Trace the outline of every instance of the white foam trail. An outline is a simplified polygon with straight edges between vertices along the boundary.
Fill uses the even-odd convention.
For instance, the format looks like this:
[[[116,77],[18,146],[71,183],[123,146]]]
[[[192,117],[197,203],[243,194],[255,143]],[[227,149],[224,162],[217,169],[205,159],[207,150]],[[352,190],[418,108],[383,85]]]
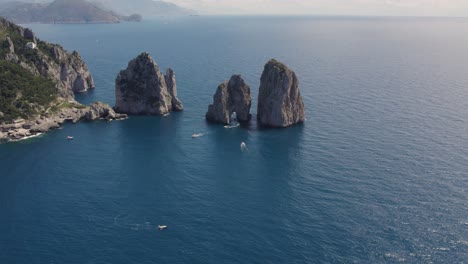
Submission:
[[[197,134],[193,134],[192,137],[192,138],[196,138],[201,137],[205,135],[204,133],[195,133]]]
[[[9,142],[17,142],[33,138],[40,137],[42,134],[43,136],[43,133],[39,133],[37,134],[25,137],[18,139],[12,140]]]
[[[248,148],[245,142],[242,142],[240,145],[241,151],[243,152],[248,151]]]

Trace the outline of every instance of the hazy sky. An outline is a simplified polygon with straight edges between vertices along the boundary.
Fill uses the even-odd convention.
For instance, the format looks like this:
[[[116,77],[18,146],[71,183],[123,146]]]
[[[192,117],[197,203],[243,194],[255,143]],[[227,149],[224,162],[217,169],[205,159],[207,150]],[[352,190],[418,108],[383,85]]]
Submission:
[[[165,0],[186,7],[194,9],[201,13],[216,14],[306,14],[329,15],[375,15],[430,16],[468,16],[468,0]]]

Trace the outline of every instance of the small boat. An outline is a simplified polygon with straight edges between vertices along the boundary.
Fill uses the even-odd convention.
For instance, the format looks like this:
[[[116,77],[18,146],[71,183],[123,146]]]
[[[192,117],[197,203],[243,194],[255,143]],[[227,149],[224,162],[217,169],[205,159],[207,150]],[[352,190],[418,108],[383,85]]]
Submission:
[[[241,125],[239,124],[241,123],[234,123],[231,125],[225,125],[224,128],[229,129],[235,128]]]
[[[161,230],[167,229],[167,226],[165,225],[158,225],[158,229]]]
[[[67,136],[67,140],[73,140],[75,138],[72,136]]]
[[[241,142],[240,147],[241,151],[248,151],[248,150],[247,146],[245,142]]]
[[[192,138],[196,138],[200,137],[204,135],[203,133],[197,133],[199,134],[194,134],[193,133]]]

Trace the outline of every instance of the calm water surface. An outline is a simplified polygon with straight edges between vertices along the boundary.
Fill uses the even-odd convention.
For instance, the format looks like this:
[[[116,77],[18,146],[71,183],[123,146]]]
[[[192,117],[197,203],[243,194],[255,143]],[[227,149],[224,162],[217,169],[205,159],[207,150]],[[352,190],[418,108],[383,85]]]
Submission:
[[[468,19],[264,17],[192,17],[109,25],[30,25],[41,39],[62,44],[67,50],[78,50],[90,67],[96,82],[97,90],[76,97],[83,103],[102,101],[114,104],[114,80],[119,70],[142,51],[150,52],[162,68],[172,67],[176,70],[179,96],[186,110],[166,117],[135,117],[119,122],[99,122],[70,125],[39,138],[0,146],[0,263],[368,263],[465,263],[468,256]],[[251,86],[256,101],[261,72],[266,61],[274,57],[286,63],[298,73],[308,118],[304,125],[281,130],[258,130],[255,120],[250,126],[231,129],[205,123],[204,115],[218,84],[233,74],[242,74]],[[241,153],[239,145],[244,140],[250,151]],[[155,230],[159,223],[170,227],[163,232]],[[192,133],[204,133],[203,137],[192,139]],[[74,135],[75,141],[66,141],[68,135]]]

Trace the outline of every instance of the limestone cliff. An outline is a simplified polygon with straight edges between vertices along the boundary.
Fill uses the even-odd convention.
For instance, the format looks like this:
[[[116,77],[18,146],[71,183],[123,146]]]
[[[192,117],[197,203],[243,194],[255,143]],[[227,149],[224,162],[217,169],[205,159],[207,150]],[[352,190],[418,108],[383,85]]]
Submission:
[[[31,30],[20,27],[0,17],[0,143],[32,136],[58,127],[65,121],[77,122],[81,120],[90,121],[98,119],[113,120],[126,118],[126,114],[118,114],[109,106],[100,102],[87,106],[82,105],[74,100],[74,92],[82,92],[94,87],[93,79],[86,65],[77,52],[68,53],[59,45],[47,43],[38,39]]]
[[[261,80],[259,91],[258,102],[257,117],[260,125],[268,127],[285,127],[304,122],[305,120],[305,113],[303,100],[300,94],[298,80],[295,73],[284,64],[273,59],[265,65]]]
[[[3,34],[4,39],[0,39],[4,44],[0,53],[1,59],[18,65],[35,75],[56,81],[58,90],[60,96],[69,99],[73,99],[73,92],[84,92],[95,87],[93,79],[85,63],[76,51],[69,53],[59,45],[55,44],[51,44],[37,39],[34,34],[30,29],[25,29],[10,22],[0,17],[0,38]],[[34,48],[29,47],[27,43],[34,43]]]
[[[184,109],[177,95],[175,76],[174,72],[170,68],[167,72],[166,77],[162,74],[159,67],[153,59],[148,53],[144,52],[136,58],[130,61],[126,70],[123,70],[117,75],[115,88],[116,104],[114,108],[116,112],[137,115],[163,115],[173,111],[180,111]]]
[[[230,124],[231,120],[231,116],[233,112],[236,112],[238,121],[243,122],[248,122],[251,117],[250,111],[251,105],[251,101],[250,86],[246,84],[240,75],[233,75],[230,80],[220,84],[213,98],[213,104],[208,107],[208,111],[206,114],[206,118],[208,121],[226,124]]]

